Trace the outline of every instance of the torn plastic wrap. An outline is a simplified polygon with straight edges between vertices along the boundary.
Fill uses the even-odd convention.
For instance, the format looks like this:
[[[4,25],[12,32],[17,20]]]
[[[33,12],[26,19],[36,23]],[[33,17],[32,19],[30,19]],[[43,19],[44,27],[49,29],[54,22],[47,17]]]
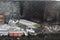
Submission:
[[[19,20],[14,19],[10,19],[8,23],[10,26],[15,27],[13,26],[18,26],[18,24]],[[13,24],[13,25],[12,26],[12,24]]]

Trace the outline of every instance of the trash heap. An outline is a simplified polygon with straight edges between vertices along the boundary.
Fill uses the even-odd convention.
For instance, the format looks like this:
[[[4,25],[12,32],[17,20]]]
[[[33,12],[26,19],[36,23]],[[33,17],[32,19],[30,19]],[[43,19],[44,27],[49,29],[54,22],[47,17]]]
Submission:
[[[4,24],[0,25],[0,36],[10,36],[14,37],[12,36],[17,37],[18,36],[19,37],[23,35],[28,36],[30,35],[28,34],[33,35],[37,35],[38,34],[37,31],[38,33],[37,29],[41,27],[41,25],[27,20],[21,19],[20,20],[10,19],[8,23],[9,24]]]
[[[34,22],[23,19],[18,20],[12,19],[10,19],[8,23],[9,24],[1,24],[0,27],[0,36],[6,36],[19,37],[24,36],[22,35],[29,36],[30,35],[35,36],[41,33],[41,34],[44,33],[56,33],[60,32],[60,25],[53,25],[46,23],[43,25],[44,24],[39,24]]]

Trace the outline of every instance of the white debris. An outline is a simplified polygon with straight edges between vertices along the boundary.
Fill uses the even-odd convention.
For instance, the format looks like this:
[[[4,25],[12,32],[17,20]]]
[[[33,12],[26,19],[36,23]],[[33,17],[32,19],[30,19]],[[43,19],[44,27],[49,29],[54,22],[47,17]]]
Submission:
[[[36,23],[29,21],[28,20],[20,19],[20,23],[27,25],[32,25],[36,24]]]

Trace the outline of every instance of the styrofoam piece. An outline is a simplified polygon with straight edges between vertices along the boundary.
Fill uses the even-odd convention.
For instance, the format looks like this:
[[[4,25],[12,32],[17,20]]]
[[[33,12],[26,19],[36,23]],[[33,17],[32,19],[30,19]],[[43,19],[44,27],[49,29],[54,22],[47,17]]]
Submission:
[[[4,35],[5,36],[9,35],[8,34],[8,32],[0,32],[0,36]]]
[[[20,22],[18,22],[26,25],[33,25],[37,23],[29,21],[27,21],[29,20],[20,19]]]
[[[9,25],[5,24],[4,25],[0,25],[0,30],[7,30],[11,27]]]

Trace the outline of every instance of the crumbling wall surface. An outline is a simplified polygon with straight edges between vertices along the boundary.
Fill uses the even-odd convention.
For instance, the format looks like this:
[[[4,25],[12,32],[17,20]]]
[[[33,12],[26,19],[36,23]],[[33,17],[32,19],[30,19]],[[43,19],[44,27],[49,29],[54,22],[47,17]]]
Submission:
[[[51,1],[53,2],[46,2],[46,5],[45,10],[46,8],[45,12],[45,16],[47,21],[54,21],[52,22],[56,21],[60,21],[60,10],[59,12],[60,8],[60,2],[56,1]]]
[[[19,6],[19,2],[7,1],[0,1],[0,12],[3,13],[4,13],[4,14],[7,22],[9,18],[12,18],[12,15],[16,13],[17,14],[20,12],[19,9],[20,11]]]

